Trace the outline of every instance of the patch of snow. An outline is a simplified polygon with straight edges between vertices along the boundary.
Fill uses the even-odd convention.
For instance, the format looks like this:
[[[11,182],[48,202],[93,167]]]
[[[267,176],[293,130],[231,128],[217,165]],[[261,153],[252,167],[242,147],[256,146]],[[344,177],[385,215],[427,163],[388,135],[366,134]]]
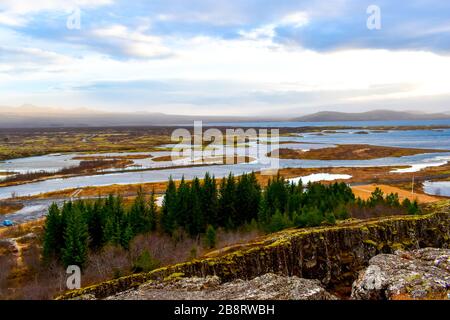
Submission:
[[[303,184],[306,184],[310,182],[326,181],[330,181],[342,179],[349,179],[353,177],[351,175],[341,174],[317,173],[319,174],[312,174],[307,176],[292,178],[293,179],[288,179],[289,182],[293,182],[297,184],[301,180]]]
[[[414,164],[407,168],[397,169],[389,171],[392,173],[410,173],[417,172],[429,167],[434,167],[441,166],[447,164],[447,161],[444,162],[428,163]]]

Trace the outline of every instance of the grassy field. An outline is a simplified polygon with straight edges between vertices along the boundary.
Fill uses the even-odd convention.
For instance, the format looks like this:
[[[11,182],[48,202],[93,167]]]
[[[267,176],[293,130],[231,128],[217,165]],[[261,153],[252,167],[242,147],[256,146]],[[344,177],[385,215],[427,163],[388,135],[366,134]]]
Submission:
[[[156,146],[163,144],[171,143],[170,136],[172,129],[164,128],[98,128],[74,129],[67,128],[63,129],[32,129],[0,130],[0,160],[2,160],[55,153],[76,152],[145,152],[155,150]]]

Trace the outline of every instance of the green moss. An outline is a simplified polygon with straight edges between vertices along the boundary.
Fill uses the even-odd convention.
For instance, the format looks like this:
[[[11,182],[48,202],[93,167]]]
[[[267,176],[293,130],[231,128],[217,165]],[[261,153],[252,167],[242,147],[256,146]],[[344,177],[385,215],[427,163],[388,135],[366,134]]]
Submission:
[[[173,273],[168,276],[164,278],[164,281],[169,281],[178,280],[183,277],[185,276],[185,274],[181,272],[177,272],[179,273]]]
[[[375,241],[368,239],[370,240],[363,240],[363,244],[364,243],[368,245],[375,246],[373,247],[378,247],[378,245]]]

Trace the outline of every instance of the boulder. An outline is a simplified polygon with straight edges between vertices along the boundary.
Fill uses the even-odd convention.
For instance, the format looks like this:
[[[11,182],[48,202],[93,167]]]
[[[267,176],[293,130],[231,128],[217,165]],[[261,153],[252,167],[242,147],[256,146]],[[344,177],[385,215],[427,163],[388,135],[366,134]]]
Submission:
[[[393,254],[381,254],[374,257],[369,261],[369,267],[362,271],[352,286],[351,299],[377,300],[412,299],[448,299],[450,291],[450,249],[425,248],[409,252],[403,251],[397,251]]]

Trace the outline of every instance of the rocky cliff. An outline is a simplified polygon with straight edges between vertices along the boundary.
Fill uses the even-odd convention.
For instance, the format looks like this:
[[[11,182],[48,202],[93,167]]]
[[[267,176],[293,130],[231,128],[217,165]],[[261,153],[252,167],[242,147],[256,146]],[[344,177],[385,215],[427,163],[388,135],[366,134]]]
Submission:
[[[162,268],[147,273],[137,274],[102,283],[97,285],[66,293],[59,299],[70,299],[85,295],[90,295],[101,299],[138,286],[150,280],[169,280],[179,277],[205,277],[209,275],[216,275],[225,282],[237,279],[249,280],[267,273],[272,273],[311,279],[318,279],[323,285],[343,284],[350,286],[357,277],[360,270],[367,266],[371,258],[381,253],[392,253],[399,249],[411,250],[425,247],[450,248],[450,202],[445,202],[434,206],[431,213],[419,216],[402,216],[355,222],[342,223],[336,226],[305,229],[291,229],[273,234],[244,245],[237,246],[213,253],[207,258]]]
[[[360,272],[359,278],[353,283],[351,298],[355,299],[374,300],[395,299],[450,299],[450,249],[426,248],[407,252],[399,250],[392,254],[381,254],[374,257],[369,261],[369,267]]]

